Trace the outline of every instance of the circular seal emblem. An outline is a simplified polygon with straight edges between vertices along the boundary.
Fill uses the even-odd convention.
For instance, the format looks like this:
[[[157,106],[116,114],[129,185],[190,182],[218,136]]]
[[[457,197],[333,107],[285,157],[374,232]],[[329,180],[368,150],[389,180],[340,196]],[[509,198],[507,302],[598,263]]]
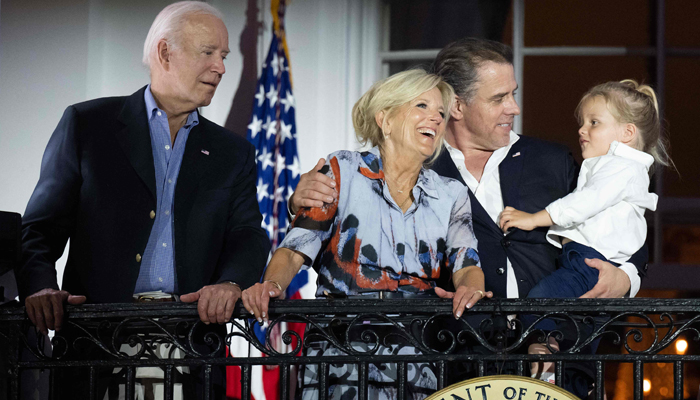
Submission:
[[[498,375],[471,379],[454,384],[437,392],[430,396],[425,400],[580,400],[578,397],[553,384],[531,378],[511,375]]]

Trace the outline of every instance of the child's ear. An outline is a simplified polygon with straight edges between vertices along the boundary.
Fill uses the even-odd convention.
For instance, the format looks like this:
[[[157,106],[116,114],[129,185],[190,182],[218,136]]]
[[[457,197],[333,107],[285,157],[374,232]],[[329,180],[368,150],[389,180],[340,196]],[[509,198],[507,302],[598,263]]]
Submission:
[[[621,142],[632,147],[637,143],[638,130],[635,124],[629,123],[625,124]]]

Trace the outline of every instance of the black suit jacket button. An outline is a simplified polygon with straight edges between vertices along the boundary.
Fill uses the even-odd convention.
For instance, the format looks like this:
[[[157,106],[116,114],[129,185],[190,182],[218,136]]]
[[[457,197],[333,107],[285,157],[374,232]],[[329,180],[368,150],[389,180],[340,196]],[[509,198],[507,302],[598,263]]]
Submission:
[[[497,272],[498,275],[503,275],[505,273],[505,269],[501,267],[502,268],[498,268],[496,272]]]
[[[501,242],[503,247],[506,248],[510,247],[511,245],[511,241],[506,239],[502,239]]]

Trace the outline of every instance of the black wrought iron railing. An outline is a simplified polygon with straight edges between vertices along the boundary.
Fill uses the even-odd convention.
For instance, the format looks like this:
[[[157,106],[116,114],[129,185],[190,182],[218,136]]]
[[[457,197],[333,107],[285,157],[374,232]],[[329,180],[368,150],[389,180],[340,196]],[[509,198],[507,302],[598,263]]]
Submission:
[[[54,337],[51,344],[33,338],[31,325],[21,307],[0,307],[0,347],[5,347],[4,383],[7,399],[19,399],[25,371],[84,368],[90,397],[96,399],[102,395],[98,387],[100,371],[120,369],[127,398],[133,398],[138,367],[157,367],[163,371],[164,399],[172,399],[177,367],[201,367],[204,377],[203,399],[213,398],[211,372],[223,366],[241,366],[241,397],[249,400],[253,365],[279,365],[281,398],[287,399],[298,384],[290,371],[301,365],[317,366],[320,398],[326,398],[331,384],[328,378],[329,365],[356,364],[359,375],[356,382],[358,398],[365,400],[370,379],[367,366],[371,364],[392,365],[397,372],[395,383],[398,399],[406,398],[407,365],[424,363],[432,366],[439,389],[465,377],[453,372],[466,369],[474,376],[502,373],[530,376],[530,361],[551,361],[555,363],[556,383],[562,386],[566,369],[587,364],[594,383],[591,398],[602,399],[614,389],[605,387],[605,368],[616,368],[619,378],[630,382],[628,398],[643,399],[645,372],[662,365],[673,371],[665,380],[669,397],[684,399],[688,396],[687,371],[697,371],[700,360],[697,342],[700,338],[700,300],[658,299],[562,300],[534,299],[484,300],[455,321],[450,300],[366,300],[362,299],[273,301],[270,308],[270,328],[264,341],[257,340],[249,314],[239,305],[234,313],[233,332],[210,330],[198,321],[196,305],[174,303],[89,305],[67,308],[65,325],[73,332],[67,337]],[[562,345],[557,353],[541,355],[527,355],[528,342],[546,340],[547,335],[554,336]],[[223,350],[233,340],[243,340],[266,356],[256,357],[238,353],[226,358]],[[273,327],[284,323],[305,323],[307,332],[303,336],[288,328],[281,329],[280,340],[275,341]],[[315,343],[337,350],[333,356],[308,354],[305,350]],[[549,332],[538,330],[537,321],[552,320],[557,321],[557,330]],[[418,350],[407,355],[393,350],[406,345]],[[170,355],[157,354],[157,346],[168,346]],[[51,396],[59,395],[55,381],[51,381]],[[84,357],[79,353],[89,347],[92,357]],[[682,340],[689,344],[685,350],[675,345]]]

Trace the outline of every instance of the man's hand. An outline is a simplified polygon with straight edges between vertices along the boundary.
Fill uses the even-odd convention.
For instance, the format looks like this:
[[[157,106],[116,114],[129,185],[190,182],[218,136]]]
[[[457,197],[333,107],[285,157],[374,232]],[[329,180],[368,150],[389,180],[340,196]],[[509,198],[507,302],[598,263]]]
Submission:
[[[207,324],[214,323],[223,324],[229,322],[236,303],[241,296],[241,291],[240,286],[225,282],[223,283],[206,286],[196,292],[187,294],[180,296],[181,301],[187,303],[198,301],[198,311],[201,321]]]
[[[27,297],[25,301],[25,305],[28,316],[37,329],[45,335],[47,335],[49,330],[54,330],[58,331],[61,329],[63,320],[63,304],[67,302],[72,305],[78,305],[83,304],[86,300],[86,296],[78,296],[72,295],[66,291],[61,291],[49,288],[46,288]]]
[[[302,175],[295,191],[289,200],[290,210],[295,215],[301,207],[322,207],[324,203],[332,203],[337,197],[337,193],[335,189],[336,184],[334,180],[322,173],[318,172],[325,164],[325,159],[321,158],[312,170]]]
[[[598,282],[591,290],[579,297],[581,298],[621,298],[629,292],[631,285],[629,277],[625,272],[608,262],[605,262],[599,259],[585,259],[586,264],[590,267],[599,270],[599,275]]]
[[[539,226],[537,222],[536,214],[532,214],[517,210],[512,207],[505,207],[504,211],[500,215],[499,225],[503,232],[507,232],[511,228],[518,228],[527,231],[533,230]]]
[[[453,299],[453,314],[457,319],[461,316],[464,309],[469,309],[475,305],[480,300],[485,297],[488,298],[492,298],[494,294],[490,291],[486,292],[473,287],[461,286],[456,289],[456,292],[449,292],[436,286],[435,293],[441,298],[449,298]]]

